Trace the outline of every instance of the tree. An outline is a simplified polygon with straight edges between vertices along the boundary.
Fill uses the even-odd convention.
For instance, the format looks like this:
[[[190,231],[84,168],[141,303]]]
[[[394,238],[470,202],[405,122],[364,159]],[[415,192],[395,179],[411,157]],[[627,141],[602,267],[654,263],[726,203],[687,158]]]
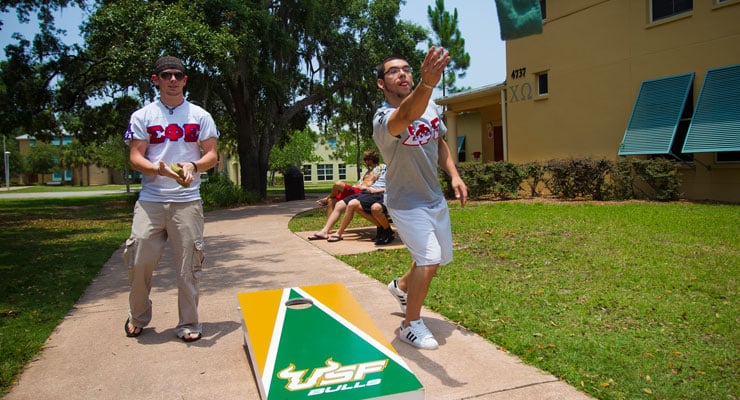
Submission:
[[[15,33],[13,37],[17,43],[5,46],[6,60],[0,63],[0,122],[6,131],[17,133],[29,133],[41,140],[48,140],[62,133],[62,128],[58,118],[59,112],[65,111],[57,98],[57,84],[63,75],[75,73],[75,65],[69,61],[79,50],[78,46],[67,46],[59,38],[65,32],[57,28],[54,23],[53,11],[72,4],[84,7],[84,0],[72,1],[59,0],[57,1],[0,1],[0,10],[5,12],[14,7],[18,21],[28,23],[30,14],[36,10],[39,23],[39,32],[30,40]]]
[[[458,12],[455,8],[452,15],[445,10],[444,0],[436,0],[436,6],[433,10],[431,6],[428,7],[428,15],[431,26],[437,37],[437,45],[446,48],[449,52],[451,60],[442,78],[442,83],[443,97],[448,87],[452,94],[466,89],[455,87],[456,77],[465,77],[466,71],[470,64],[470,56],[465,50],[465,41],[458,27]],[[430,39],[429,46],[434,44]]]
[[[73,141],[66,145],[65,145],[62,151],[62,164],[65,168],[75,170],[73,169],[78,169],[79,184],[82,186],[84,180],[82,174],[84,167],[90,165],[90,148],[78,141]],[[88,186],[89,184],[89,169],[88,171]]]
[[[263,197],[266,193],[270,150],[292,129],[302,129],[311,117],[332,112],[324,103],[334,94],[353,99],[368,115],[363,118],[370,122],[376,103],[367,100],[378,97],[372,66],[394,49],[411,55],[418,41],[406,34],[409,25],[397,23],[399,0],[376,0],[369,3],[365,0],[289,1],[266,1],[216,0],[153,2],[123,1],[103,2],[84,28],[90,65],[88,75],[109,77],[108,87],[131,88],[150,101],[155,94],[149,80],[150,66],[158,56],[167,53],[181,57],[189,70],[188,97],[197,100],[216,117],[219,124],[228,119],[232,124],[222,124],[234,131],[226,131],[219,125],[225,139],[233,138],[241,167],[242,187]],[[373,31],[379,34],[369,37],[365,33]]]
[[[13,0],[0,0],[0,12],[4,13],[8,12],[11,8],[15,9],[20,22],[27,22],[29,21],[28,17],[30,13],[36,11],[44,15],[51,15],[51,11],[70,6],[71,5],[75,5],[81,8],[85,7],[85,0],[29,0],[23,1]]]
[[[50,174],[59,170],[60,151],[58,146],[43,142],[37,141],[35,145],[31,147],[29,152],[24,156],[24,167],[26,173],[42,174],[42,184],[44,183],[43,179],[43,175]]]
[[[351,90],[340,89],[321,106],[322,140],[336,139],[337,147],[334,153],[335,158],[357,166],[358,177],[361,173],[363,151],[376,147],[372,138],[372,118],[376,109],[385,100],[382,92],[378,89],[375,68],[382,60],[391,55],[403,55],[411,65],[420,65],[425,53],[416,49],[417,44],[427,39],[427,31],[418,25],[398,19],[401,1],[372,1],[368,7],[368,12],[363,14],[357,20],[349,22],[361,39],[354,54],[348,52],[348,56],[357,66],[349,71],[351,81],[356,83]]]
[[[126,191],[130,193],[130,182],[131,184],[130,169],[128,159],[129,149],[120,137],[114,136],[109,136],[104,142],[95,144],[95,148],[94,152],[95,156],[94,162],[97,166],[104,167],[117,171],[123,171],[124,180],[126,185]]]
[[[86,107],[81,109],[75,123],[67,123],[67,130],[73,132],[81,142],[88,144],[91,151],[90,162],[100,167],[105,167],[119,171],[123,171],[123,175],[126,186],[126,192],[130,191],[130,178],[128,158],[129,148],[125,144],[122,138],[122,134],[127,126],[130,116],[141,104],[135,99],[128,96],[121,96],[96,107]]]
[[[284,173],[288,167],[295,166],[300,168],[302,164],[316,162],[322,159],[315,154],[316,133],[312,131],[310,127],[307,127],[300,131],[296,130],[292,132],[285,144],[274,146],[271,151],[270,158],[270,178],[271,184],[274,184],[274,176],[276,172]]]
[[[341,160],[346,164],[356,166],[356,170],[357,176],[361,176],[361,169],[364,164],[362,161],[363,151],[370,149],[377,149],[371,135],[371,126],[363,125],[363,118],[361,108],[353,106],[351,101],[345,101],[338,109],[336,115],[329,120],[327,127],[327,133],[323,141],[326,142],[332,138],[335,142],[334,150],[332,156],[336,159]]]
[[[303,129],[310,120],[320,121],[322,115],[333,115],[333,98],[350,102],[356,109],[365,111],[357,125],[364,135],[370,136],[372,116],[381,94],[375,85],[374,65],[390,54],[406,54],[411,61],[421,61],[420,53],[414,47],[427,37],[419,26],[398,21],[399,0],[189,0],[119,1],[99,0],[89,19],[82,25],[83,49],[72,48],[52,66],[62,74],[57,76],[58,88],[43,110],[56,118],[60,112],[78,112],[85,109],[87,99],[115,97],[125,93],[136,96],[142,103],[155,100],[156,94],[150,78],[151,66],[158,57],[164,54],[179,56],[188,68],[188,98],[198,102],[213,115],[222,133],[220,148],[235,149],[241,166],[242,188],[265,198],[270,149],[288,132]],[[28,102],[25,107],[40,115]],[[19,65],[33,65],[27,61]]]

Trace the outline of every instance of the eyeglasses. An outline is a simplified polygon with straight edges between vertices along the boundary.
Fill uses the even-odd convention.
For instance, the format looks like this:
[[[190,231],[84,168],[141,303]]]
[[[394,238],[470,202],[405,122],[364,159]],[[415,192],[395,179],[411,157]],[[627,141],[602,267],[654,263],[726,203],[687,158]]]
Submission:
[[[169,81],[174,76],[177,81],[180,81],[184,79],[185,75],[184,73],[180,72],[161,72],[159,75],[160,79],[166,80]]]
[[[394,76],[398,74],[402,71],[406,74],[411,74],[413,71],[412,67],[408,66],[406,66],[401,68],[397,67],[393,67],[384,72],[383,75]]]

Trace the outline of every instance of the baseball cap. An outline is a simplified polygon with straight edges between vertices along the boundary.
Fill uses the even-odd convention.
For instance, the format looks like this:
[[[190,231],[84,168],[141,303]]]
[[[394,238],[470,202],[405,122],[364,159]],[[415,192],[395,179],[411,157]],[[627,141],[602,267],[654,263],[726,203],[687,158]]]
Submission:
[[[168,69],[176,69],[184,73],[185,73],[185,69],[180,59],[176,57],[170,56],[163,56],[156,61],[154,65],[154,74],[158,74],[162,71]]]

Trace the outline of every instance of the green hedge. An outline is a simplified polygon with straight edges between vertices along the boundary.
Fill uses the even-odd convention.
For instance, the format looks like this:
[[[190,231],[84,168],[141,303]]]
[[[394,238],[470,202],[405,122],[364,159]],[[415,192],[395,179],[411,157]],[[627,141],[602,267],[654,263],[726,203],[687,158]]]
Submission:
[[[242,188],[234,184],[227,178],[219,174],[214,174],[208,176],[208,181],[201,183],[200,191],[204,207],[227,207],[248,204],[253,204],[259,202],[259,195],[254,193],[245,192]]]
[[[508,162],[463,162],[458,165],[458,170],[468,189],[469,199],[479,199],[489,197],[504,199],[516,198],[523,194],[533,197],[541,196],[544,188],[557,198],[566,199],[616,200],[641,199],[664,201],[671,201],[680,199],[679,182],[677,170],[678,163],[664,158],[646,160],[631,158],[621,158],[616,161],[601,159],[581,158],[579,159],[556,159],[545,162],[534,162],[523,164],[516,164]],[[443,170],[439,176],[446,198],[454,198],[449,177]],[[529,190],[522,185],[526,182]]]

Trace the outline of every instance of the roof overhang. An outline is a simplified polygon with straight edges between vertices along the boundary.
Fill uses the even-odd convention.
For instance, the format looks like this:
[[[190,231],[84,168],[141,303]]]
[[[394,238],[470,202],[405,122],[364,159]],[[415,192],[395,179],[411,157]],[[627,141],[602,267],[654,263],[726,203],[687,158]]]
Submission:
[[[497,84],[489,85],[478,88],[449,95],[435,100],[436,104],[446,106],[451,110],[461,111],[465,111],[466,109],[479,108],[486,105],[493,105],[501,103],[500,92],[506,88],[505,82]]]

